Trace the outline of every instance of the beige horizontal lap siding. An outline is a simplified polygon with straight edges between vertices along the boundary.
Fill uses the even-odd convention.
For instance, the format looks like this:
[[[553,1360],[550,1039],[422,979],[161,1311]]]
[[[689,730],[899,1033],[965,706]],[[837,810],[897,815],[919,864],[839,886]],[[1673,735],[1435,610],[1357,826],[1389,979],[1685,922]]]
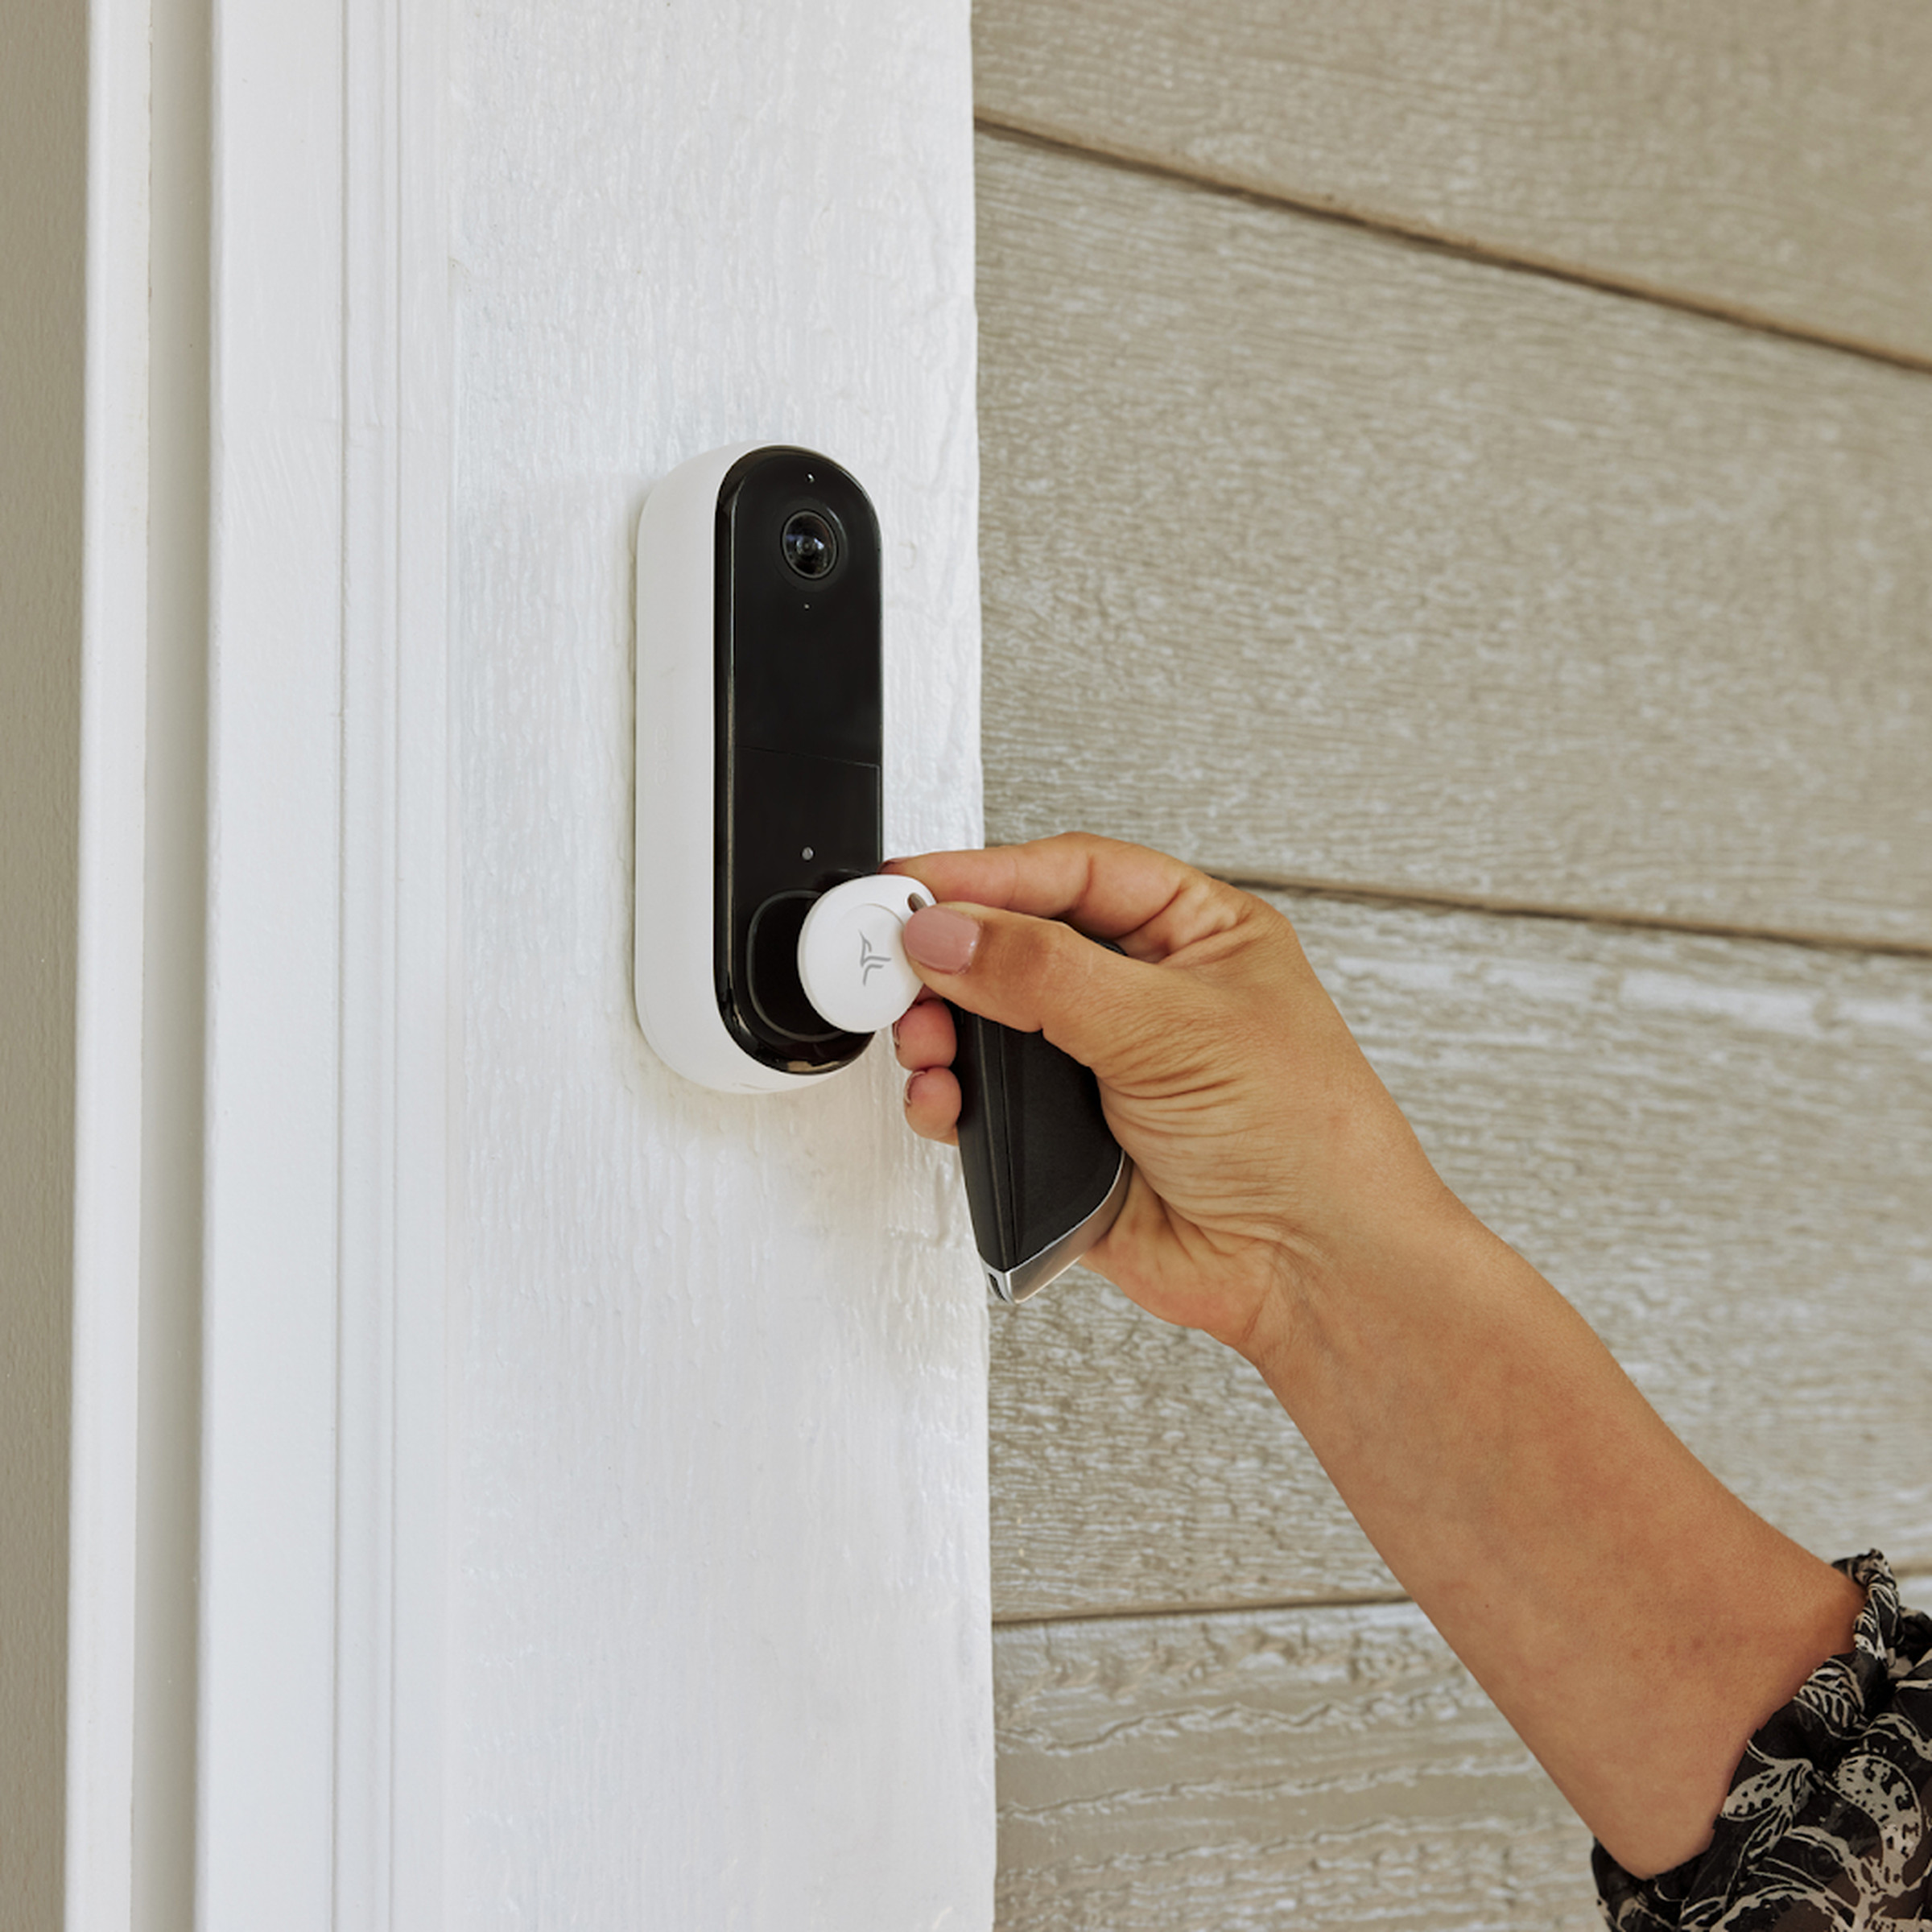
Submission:
[[[1319,1932],[1371,1926],[1435,1932],[1476,1928],[1596,1932],[1601,1923],[1587,1865],[1591,1839],[1503,1721],[1412,1604],[1012,1625],[994,1633],[1001,1803],[998,1923],[1017,1932]],[[1909,1575],[1900,1579],[1907,1604],[1932,1604],[1932,1579]]]
[[[1932,1285],[1932,960],[1548,920],[1280,895],[1318,971],[1450,1185],[1576,1303],[1668,1421],[1723,1480],[1772,1521],[1826,1557],[1880,1546],[1903,1564],[1932,1563],[1932,1328],[1922,1318]],[[1091,1278],[1073,1277],[1024,1307],[994,1315],[992,1401],[994,1612],[1002,1620],[1389,1596],[1397,1588],[1267,1389],[1239,1358],[1199,1335],[1162,1326]]]
[[[1932,943],[1932,380],[1914,371],[1479,262],[1026,142],[983,134],[979,147],[987,822],[996,839],[1083,825],[1146,841],[1228,873],[1910,945]]]
[[[1266,0],[977,0],[986,817],[994,840],[1083,825],[1154,844],[1232,877],[1326,889],[1274,895],[1451,1184],[1569,1294],[1690,1447],[1748,1501],[1815,1550],[1932,1566],[1932,1346],[1917,1315],[1932,1281],[1932,14],[1899,1],[1565,7],[1513,0],[1475,14]],[[1079,1275],[993,1322],[991,1416],[1003,1929],[1595,1926],[1585,1833],[1377,1558],[1274,1400],[1240,1360]]]
[[[1282,199],[1907,357],[1932,359],[1932,12],[1916,0],[1819,6],[1815,0],[1520,0],[1460,10],[1351,0],[1217,0],[1205,7],[1160,0],[976,0],[975,97],[983,118]]]
[[[1447,1932],[1460,1928],[1599,1927],[1588,1866],[1589,1835],[1413,1605],[1022,1625],[994,1633],[1001,1806],[997,1924],[1014,1932],[1315,1932],[1367,1926]]]

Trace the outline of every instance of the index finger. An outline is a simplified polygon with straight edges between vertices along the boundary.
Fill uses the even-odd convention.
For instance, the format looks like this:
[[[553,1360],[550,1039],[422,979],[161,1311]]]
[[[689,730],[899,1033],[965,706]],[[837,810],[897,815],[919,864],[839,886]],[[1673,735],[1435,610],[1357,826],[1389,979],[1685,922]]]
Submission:
[[[937,852],[889,861],[886,870],[911,874],[941,901],[958,901],[1062,920],[1089,936],[1117,942],[1131,957],[1157,960],[1237,922],[1237,894],[1185,862],[1146,847],[1084,833],[1068,833],[1038,840],[981,850]]]

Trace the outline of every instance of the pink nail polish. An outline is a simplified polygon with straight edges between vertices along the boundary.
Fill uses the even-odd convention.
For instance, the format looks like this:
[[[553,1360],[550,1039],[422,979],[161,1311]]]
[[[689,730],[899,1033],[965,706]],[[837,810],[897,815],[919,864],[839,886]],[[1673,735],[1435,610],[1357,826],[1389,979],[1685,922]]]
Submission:
[[[904,926],[902,936],[906,952],[914,961],[939,972],[955,973],[965,970],[976,949],[980,931],[978,923],[968,916],[943,907],[927,906],[914,913]]]

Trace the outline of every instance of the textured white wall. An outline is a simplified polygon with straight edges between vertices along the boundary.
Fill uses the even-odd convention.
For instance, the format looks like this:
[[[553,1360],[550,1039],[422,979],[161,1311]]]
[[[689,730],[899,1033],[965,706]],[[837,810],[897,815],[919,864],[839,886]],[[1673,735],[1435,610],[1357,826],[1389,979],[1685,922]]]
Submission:
[[[873,494],[886,536],[889,845],[976,841],[979,826],[970,100],[966,0],[481,2],[459,28],[455,678],[461,761],[466,1174],[455,1418],[452,1921],[463,1925],[968,1929],[989,1922],[993,1857],[982,1302],[952,1162],[908,1142],[884,1045],[822,1092],[730,1099],[684,1086],[646,1047],[630,1001],[631,533],[646,484],[689,454],[741,437],[805,442],[848,462]]]

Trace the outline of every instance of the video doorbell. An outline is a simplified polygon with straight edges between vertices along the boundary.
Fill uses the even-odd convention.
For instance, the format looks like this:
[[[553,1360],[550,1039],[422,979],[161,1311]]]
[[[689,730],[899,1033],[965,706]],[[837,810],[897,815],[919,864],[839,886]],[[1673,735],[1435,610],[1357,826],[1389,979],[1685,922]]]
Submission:
[[[871,502],[849,472],[824,456],[796,446],[748,444],[687,461],[651,489],[639,522],[637,550],[636,1004],[647,1039],[674,1070],[708,1088],[770,1093],[807,1087],[850,1064],[919,991],[898,932],[926,897],[912,879],[881,874],[883,730],[880,536]],[[1016,1300],[1042,1286],[1105,1233],[1125,1197],[1131,1169],[1106,1127],[1093,1075],[1039,1036],[1014,1034],[958,1011],[961,1158],[976,1241],[994,1293]]]
[[[675,1070],[701,1084],[731,1092],[776,1092],[811,1084],[855,1060],[870,1036],[836,1026],[811,1007],[798,975],[797,947],[806,912],[830,886],[877,872],[881,861],[882,733],[880,541],[867,496],[843,467],[800,448],[751,444],[724,449],[685,463],[650,490],[639,523],[637,561],[636,1004],[650,1044]]]

